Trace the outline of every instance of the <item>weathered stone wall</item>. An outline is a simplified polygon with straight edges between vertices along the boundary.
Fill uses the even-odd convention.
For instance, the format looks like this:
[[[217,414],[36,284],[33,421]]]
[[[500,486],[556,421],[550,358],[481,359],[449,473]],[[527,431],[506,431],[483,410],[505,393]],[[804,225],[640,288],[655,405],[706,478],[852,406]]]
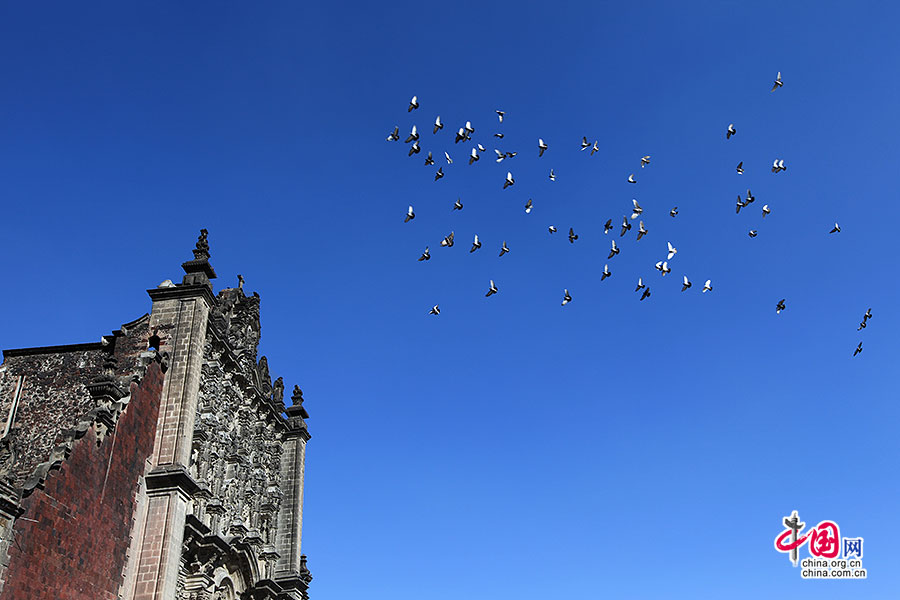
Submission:
[[[36,489],[22,500],[23,513],[14,524],[15,542],[9,546],[9,565],[0,600],[114,600],[122,580],[131,536],[136,491],[148,457],[152,453],[164,375],[159,363],[155,361],[148,367],[140,384],[132,383],[130,398],[113,431],[98,444],[97,428],[92,426],[73,444],[69,457],[47,476],[42,489]]]

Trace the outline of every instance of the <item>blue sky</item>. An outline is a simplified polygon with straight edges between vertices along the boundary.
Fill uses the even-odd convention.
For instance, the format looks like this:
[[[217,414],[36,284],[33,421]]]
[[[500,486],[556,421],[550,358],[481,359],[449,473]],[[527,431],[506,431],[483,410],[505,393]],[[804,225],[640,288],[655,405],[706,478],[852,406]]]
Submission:
[[[217,288],[236,285],[237,272],[262,296],[262,346],[274,374],[303,388],[311,418],[304,537],[316,600],[492,598],[894,597],[898,586],[898,466],[896,358],[898,287],[893,271],[899,83],[896,7],[881,4],[789,3],[464,3],[274,3],[118,4],[9,4],[0,10],[0,232],[5,269],[0,348],[91,341],[150,309],[144,290],[179,274],[201,227],[208,228]],[[772,547],[783,517],[795,509],[808,524],[834,519],[844,535],[865,537],[866,582],[807,581]],[[610,261],[602,223],[628,213],[634,197],[644,206],[645,239],[618,238],[622,253]],[[490,154],[471,167],[464,160],[472,145],[453,144],[453,132],[469,119]],[[404,137],[416,123],[424,152],[408,159],[404,143],[384,141],[396,124]],[[679,249],[665,280],[653,268],[668,240]],[[757,202],[735,216],[735,197],[750,187]],[[440,182],[432,179],[445,149],[455,158]],[[581,136],[600,141],[597,156],[578,151]],[[519,153],[499,166],[490,158],[495,147]],[[653,290],[643,303],[633,289],[639,275]],[[446,250],[438,242],[453,229],[458,244]],[[865,331],[855,330],[867,307],[874,315]],[[769,172],[774,158],[784,158],[787,172]],[[438,113],[447,126],[436,136],[430,127]],[[415,205],[415,221],[402,223],[408,203]],[[563,237],[570,226],[581,236],[574,245]],[[485,246],[467,252],[476,232]],[[769,92],[779,70],[785,87]],[[501,189],[508,168],[517,184]],[[500,294],[484,298],[491,278]],[[537,158],[539,136],[551,147]],[[682,273],[695,285],[681,294]],[[416,262],[426,244],[434,258]],[[405,110],[414,93],[421,108]],[[564,287],[574,300],[561,308]],[[421,164],[432,149],[436,166]],[[614,276],[599,282],[606,263]],[[497,257],[504,239],[512,252]],[[508,113],[500,127],[494,109]],[[709,277],[715,290],[699,293]]]

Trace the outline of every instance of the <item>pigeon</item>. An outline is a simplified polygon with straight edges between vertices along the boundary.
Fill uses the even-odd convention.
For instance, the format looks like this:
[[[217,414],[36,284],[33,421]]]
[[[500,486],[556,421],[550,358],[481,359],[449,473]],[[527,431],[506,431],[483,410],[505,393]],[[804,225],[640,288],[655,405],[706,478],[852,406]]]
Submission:
[[[620,234],[620,238],[624,236],[626,232],[632,228],[632,226],[628,221],[627,217],[623,215],[623,220],[622,229]]]
[[[413,96],[409,103],[408,112],[410,112],[415,109],[419,108],[419,104],[417,100],[417,96]]]
[[[425,166],[430,166],[434,164],[434,162],[431,151],[429,152],[425,161]]]
[[[872,318],[871,308],[868,308],[865,314],[864,313],[864,317],[863,321],[865,321],[871,318]]]
[[[863,329],[868,325],[864,319],[860,324],[858,328],[858,332],[859,331]]]
[[[462,210],[463,206],[459,197],[455,202],[453,208],[453,210]]]
[[[634,178],[634,174],[630,174],[627,180],[629,184],[630,183],[636,183],[636,181]]]
[[[861,353],[862,349],[862,342],[860,342],[855,350],[853,355],[854,357],[860,353]]]
[[[639,221],[639,228],[637,236],[637,241],[639,241],[647,232],[647,231],[644,226],[643,221]]]
[[[494,294],[498,293],[498,289],[495,284],[493,280],[490,280],[490,287],[487,293],[486,292],[486,297],[488,297]]]
[[[747,205],[743,200],[740,194],[739,193],[737,197],[736,208],[736,213],[739,214],[741,208],[746,206]]]
[[[411,205],[408,207],[408,211],[405,218],[404,223],[406,223],[415,218],[415,215],[413,211],[413,207]]]
[[[480,143],[476,145],[476,146],[479,152],[485,152],[486,150],[486,148]]]
[[[833,234],[834,233],[840,233],[841,231],[841,229],[838,223],[836,222],[835,221],[834,227],[829,233]]]
[[[682,293],[691,287],[692,287],[692,283],[691,283],[686,275],[683,276],[683,280]]]
[[[417,140],[411,146],[409,152],[408,151],[408,156],[412,156],[414,154],[418,154],[421,150]]]
[[[745,202],[745,206],[755,201],[755,196],[753,196],[750,189],[748,187],[747,192],[747,197]]]
[[[441,245],[441,246],[448,247],[452,247],[454,244],[454,233],[452,230],[451,233],[442,240]]]
[[[786,170],[783,159],[777,159],[773,161],[772,173],[777,173]]]
[[[669,242],[667,242],[668,249],[668,253],[667,260],[671,260],[676,253],[677,253],[677,249]]]
[[[496,161],[498,163],[502,162],[506,157],[506,155],[498,150],[499,149],[494,150],[497,156]]]
[[[763,216],[763,218],[771,212],[767,205],[768,204],[764,205],[762,210]]]
[[[556,176],[553,169],[551,169],[549,174],[549,178],[551,182],[555,182],[556,178]]]
[[[511,173],[512,172],[508,172],[506,178],[503,188],[504,189],[505,189],[510,186],[514,185],[515,182]]]
[[[468,163],[470,165],[479,160],[479,156],[476,148],[472,148],[472,149]]]
[[[444,153],[448,164],[452,164],[453,161],[452,160],[448,153],[448,152],[445,151]]]
[[[663,261],[658,261],[660,262],[656,263],[655,268],[661,272],[663,277],[664,276],[672,270],[667,266],[667,262]]]
[[[427,261],[431,259],[429,248],[427,245],[425,250],[422,254],[418,261]]]
[[[440,116],[438,115],[434,123],[433,134],[436,134],[444,126],[440,119]]]
[[[781,72],[779,71],[776,78],[774,82],[773,88],[770,90],[774,92],[777,88],[779,88],[783,86],[783,84],[781,76]]]
[[[633,220],[639,216],[643,211],[636,199],[633,199],[633,212],[631,216],[632,221]]]
[[[504,135],[504,134],[499,132],[492,135],[495,137],[499,139],[503,139]]]
[[[504,254],[509,252],[509,249],[505,241],[503,241],[501,249],[499,256],[502,257]]]
[[[776,308],[776,314],[780,314],[780,312],[786,309],[785,303],[785,299],[782,299],[777,303]]]
[[[516,156],[517,154],[517,152],[510,152],[508,150],[505,154],[507,159],[508,158],[512,158]]]
[[[612,223],[612,219],[609,219],[604,225],[604,234],[608,234],[609,231],[613,228]]]
[[[642,279],[643,278],[639,277],[637,285],[635,291],[636,292],[646,287],[644,283],[643,285]]]
[[[440,179],[444,176],[442,169],[442,167],[440,167],[436,173],[435,176],[434,180],[436,181]]]
[[[548,228],[549,233],[552,234],[556,232],[557,230],[557,228],[556,227],[551,225]]]
[[[574,243],[574,241],[578,239],[578,235],[574,233],[574,231],[572,227],[570,227],[568,238],[568,239],[570,243]]]
[[[593,154],[599,151],[598,145],[598,141],[594,141],[591,151],[591,156],[593,156]]]
[[[533,207],[533,204],[532,199],[529,198],[525,206],[525,213],[529,215]]]
[[[479,240],[478,236],[479,235],[475,234],[473,243],[469,253],[474,253],[477,249],[481,248],[482,244]]]
[[[743,167],[743,161],[739,162],[736,168],[736,170],[739,175],[743,175],[744,172]]]
[[[608,268],[608,264],[605,264],[603,272],[601,278],[601,282],[606,279],[606,278],[611,276],[611,273]]]
[[[539,157],[542,157],[544,151],[548,149],[548,145],[544,143],[543,139],[539,139]]]
[[[565,289],[564,292],[564,298],[561,304],[563,306],[572,301],[572,298],[567,289]]]
[[[614,239],[610,241],[612,241],[610,253],[609,252],[608,259],[612,259],[615,255],[619,254],[620,251],[616,244]]]
[[[461,127],[456,134],[455,141],[454,143],[458,143],[462,141],[470,139],[464,128]]]
[[[644,168],[645,166],[650,164],[650,155],[646,155],[641,158],[641,167]]]
[[[647,298],[651,295],[650,288],[648,287],[647,286],[641,296],[640,301],[642,301],[646,298]]]
[[[501,124],[503,122],[503,118],[505,114],[505,112],[504,111],[496,110],[495,112],[497,113],[499,121]]]
[[[399,139],[399,127],[395,126],[394,130],[389,135],[386,139],[388,141],[398,141]]]
[[[434,305],[430,311],[429,310],[429,314],[435,315],[439,315],[440,314],[440,310],[438,305]]]
[[[474,133],[475,130],[470,121],[467,121],[464,127],[464,129],[467,133],[467,139],[469,139],[469,134]]]
[[[758,234],[757,230],[753,230],[751,229],[748,233],[749,237],[751,238],[755,238]]]
[[[705,283],[703,288],[702,291],[704,293],[710,291],[712,291],[711,281],[709,278]]]
[[[730,137],[736,134],[736,129],[734,128],[734,124],[732,123],[733,124],[729,124],[726,134],[726,139],[730,139]]]
[[[583,137],[583,139],[581,143],[581,151],[583,151],[591,146],[592,145],[588,142],[586,137]]]
[[[413,141],[417,141],[419,139],[419,135],[417,132],[417,127],[413,124],[410,134],[404,143],[408,143]]]
[[[669,213],[672,218],[676,217],[678,213],[678,208],[677,206],[672,208]]]

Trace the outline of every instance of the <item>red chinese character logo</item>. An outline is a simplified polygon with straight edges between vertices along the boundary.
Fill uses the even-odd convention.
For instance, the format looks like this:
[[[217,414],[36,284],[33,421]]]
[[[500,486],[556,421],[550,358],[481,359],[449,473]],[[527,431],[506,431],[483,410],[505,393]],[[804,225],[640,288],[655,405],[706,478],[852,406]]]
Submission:
[[[840,545],[840,537],[839,528],[837,524],[831,521],[822,521],[814,529],[809,532],[809,551],[812,556],[826,558],[834,558],[838,556]]]

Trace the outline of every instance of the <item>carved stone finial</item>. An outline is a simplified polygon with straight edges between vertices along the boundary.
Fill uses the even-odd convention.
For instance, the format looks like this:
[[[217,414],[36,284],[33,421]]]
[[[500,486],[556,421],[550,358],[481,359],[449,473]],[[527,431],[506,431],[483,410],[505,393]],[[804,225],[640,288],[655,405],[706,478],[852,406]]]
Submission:
[[[244,279],[241,274],[238,274],[237,277],[239,282],[239,286],[238,289],[243,291]]]
[[[209,246],[207,238],[208,234],[208,230],[204,228],[200,230],[200,234],[197,241],[195,250],[193,251],[196,259],[205,258],[210,258],[209,250]]]
[[[293,391],[291,398],[293,405],[297,406],[301,406],[304,400],[303,395],[301,388],[297,385],[295,385]]]
[[[201,229],[195,248],[193,251],[194,259],[183,263],[182,266],[186,273],[183,279],[183,285],[211,285],[210,280],[216,278],[216,274],[208,261],[210,257],[209,248],[209,244],[207,240],[208,232],[206,229]]]

